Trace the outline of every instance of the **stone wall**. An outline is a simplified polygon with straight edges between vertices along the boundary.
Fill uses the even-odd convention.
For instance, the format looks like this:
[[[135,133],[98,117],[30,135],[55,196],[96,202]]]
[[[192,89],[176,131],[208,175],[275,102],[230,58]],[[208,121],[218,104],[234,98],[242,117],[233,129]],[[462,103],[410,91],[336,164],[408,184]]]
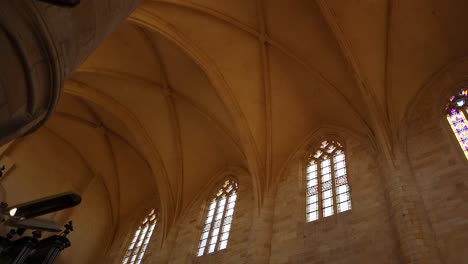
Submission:
[[[275,195],[271,198],[272,212],[264,215],[269,217],[264,217],[257,211],[249,180],[239,182],[240,188],[228,248],[222,251],[201,257],[196,257],[196,250],[205,215],[206,199],[201,198],[191,206],[169,233],[167,241],[162,249],[158,247],[159,241],[150,248],[145,258],[145,263],[293,263],[364,263],[370,263],[377,260],[381,263],[401,263],[398,242],[390,218],[382,176],[373,151],[369,146],[350,138],[345,141],[353,210],[305,224],[304,156],[308,153],[305,149],[299,151],[286,165]],[[265,259],[255,255],[270,251],[270,256]],[[266,242],[258,237],[272,240]],[[160,257],[167,254],[168,258]]]
[[[414,177],[424,201],[426,214],[431,223],[439,253],[446,263],[467,263],[468,252],[464,250],[468,240],[468,206],[466,202],[468,198],[468,177],[467,162],[445,117],[443,101],[446,93],[454,92],[455,85],[444,78],[425,91],[419,99],[410,117],[407,121],[408,125],[407,141],[409,158]]]
[[[346,151],[352,203],[352,210],[336,215],[308,223],[305,222],[305,186],[304,163],[306,151],[302,151],[287,164],[276,198],[271,256],[269,263],[372,263],[378,259],[380,263],[399,263],[398,245],[396,241],[390,220],[381,176],[371,149],[350,139],[346,143]]]
[[[145,258],[145,263],[247,263],[248,242],[250,234],[254,204],[250,179],[241,175],[234,175],[238,180],[239,187],[237,200],[227,249],[200,257],[196,257],[197,250],[202,228],[205,220],[207,207],[209,206],[208,198],[217,190],[218,184],[223,182],[223,177],[217,177],[214,184],[209,188],[204,189],[199,198],[191,204],[179,219],[180,219],[169,231],[167,238],[162,248],[158,247],[160,237],[155,239],[155,243],[151,244]]]
[[[241,178],[238,202],[236,206],[228,249],[201,257],[196,257],[196,250],[206,211],[207,197],[214,189],[204,190],[198,200],[194,201],[170,230],[164,241],[158,233],[146,256],[144,263],[358,263],[466,263],[467,253],[462,249],[468,242],[468,211],[468,190],[467,163],[444,117],[443,111],[432,106],[439,104],[440,90],[434,89],[421,95],[405,122],[408,126],[402,127],[404,152],[395,152],[395,166],[387,171],[382,157],[367,141],[342,133],[341,137],[345,145],[352,204],[352,210],[313,222],[305,223],[305,157],[311,151],[310,144],[298,150],[285,165],[273,195],[266,195],[262,208],[258,209],[249,177]],[[391,192],[400,192],[401,201],[390,200]],[[393,182],[394,177],[403,180],[400,184]],[[259,254],[267,254],[266,258],[255,256]],[[395,207],[395,203],[405,204]]]

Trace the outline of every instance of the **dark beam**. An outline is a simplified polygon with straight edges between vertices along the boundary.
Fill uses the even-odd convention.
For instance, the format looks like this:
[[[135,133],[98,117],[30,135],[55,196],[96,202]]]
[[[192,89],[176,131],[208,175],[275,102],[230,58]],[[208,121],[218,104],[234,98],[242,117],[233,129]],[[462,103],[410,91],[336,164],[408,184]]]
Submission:
[[[40,1],[48,3],[54,5],[65,7],[74,7],[80,4],[80,0],[38,0]]]

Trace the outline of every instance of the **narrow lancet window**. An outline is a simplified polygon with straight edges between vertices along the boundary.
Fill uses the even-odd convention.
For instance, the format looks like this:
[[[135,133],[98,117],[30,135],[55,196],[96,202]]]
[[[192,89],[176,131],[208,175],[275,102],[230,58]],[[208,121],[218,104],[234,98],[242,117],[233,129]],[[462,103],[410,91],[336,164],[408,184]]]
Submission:
[[[323,141],[317,150],[309,156],[306,172],[306,221],[309,222],[317,220],[320,218],[331,216],[336,213],[340,213],[351,209],[351,201],[349,189],[345,155],[343,147],[338,141]]]
[[[157,222],[157,212],[153,209],[143,220],[138,228],[135,232],[129,246],[122,262],[124,264],[141,264],[144,254],[149,243]]]
[[[222,250],[226,248],[228,243],[229,233],[231,227],[237,195],[237,190],[238,186],[236,181],[233,179],[227,179],[220,189],[211,197],[210,203],[204,225],[198,248],[197,255],[200,256]]]
[[[446,117],[459,144],[467,159],[468,159],[468,122],[467,118],[468,110],[468,88],[461,88],[456,95],[450,98],[446,108],[447,115]]]

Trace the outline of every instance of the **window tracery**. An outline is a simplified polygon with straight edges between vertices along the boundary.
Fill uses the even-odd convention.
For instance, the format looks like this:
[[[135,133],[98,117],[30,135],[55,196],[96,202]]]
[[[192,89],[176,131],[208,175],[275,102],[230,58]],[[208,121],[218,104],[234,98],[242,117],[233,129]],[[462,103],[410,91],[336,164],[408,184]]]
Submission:
[[[455,95],[450,97],[449,102],[446,107],[446,111],[447,113],[446,117],[459,144],[467,159],[468,159],[468,122],[467,118],[468,110],[468,88],[460,88],[459,92]]]
[[[346,165],[345,153],[342,144],[336,141],[329,140],[322,142],[317,150],[309,156],[306,172],[306,221],[310,222],[339,213],[346,211],[351,210],[351,202]]]
[[[156,209],[152,209],[148,215],[144,219],[141,223],[137,230],[136,230],[129,246],[122,262],[124,264],[139,264],[142,260],[145,252],[157,223],[157,214],[155,210]]]
[[[228,243],[229,234],[231,227],[237,195],[238,185],[234,179],[229,179],[224,182],[222,186],[212,197],[205,220],[201,237],[199,241],[197,256],[200,256],[222,250],[226,248]]]

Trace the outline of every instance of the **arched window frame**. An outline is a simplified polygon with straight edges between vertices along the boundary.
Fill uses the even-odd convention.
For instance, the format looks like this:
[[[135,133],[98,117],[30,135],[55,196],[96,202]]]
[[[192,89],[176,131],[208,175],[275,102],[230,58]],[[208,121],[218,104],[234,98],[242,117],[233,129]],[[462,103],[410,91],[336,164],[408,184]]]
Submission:
[[[122,261],[122,264],[140,264],[145,254],[146,250],[157,224],[158,214],[156,210],[152,209],[143,219],[140,223],[133,235],[127,248],[127,250]]]
[[[316,144],[314,148],[310,148],[305,163],[305,202],[306,222],[311,222],[337,214],[348,211],[352,209],[351,198],[351,192],[349,183],[348,166],[346,151],[344,146],[339,139],[332,138],[325,138]],[[330,172],[330,181],[325,176],[329,173],[323,173],[323,170],[328,168]],[[331,189],[324,189],[323,184],[331,184]],[[332,201],[331,206],[326,206],[325,202]],[[325,195],[324,191],[330,191],[331,196]],[[332,208],[332,214],[324,208]],[[341,154],[342,160],[334,157]],[[333,145],[333,149],[326,150]],[[329,164],[325,162],[328,158]],[[345,195],[348,198],[344,199]]]
[[[219,251],[227,248],[231,227],[233,220],[238,194],[238,182],[236,178],[232,177],[228,177],[215,189],[206,202],[207,206],[204,212],[203,224],[201,233],[196,252],[196,256],[199,257]],[[220,215],[221,219],[217,219],[218,215]],[[225,200],[223,204],[223,196]]]
[[[461,150],[464,154],[465,157],[468,161],[468,86],[464,85],[459,85],[460,87],[456,93],[450,97],[447,104],[445,108],[445,112],[447,121],[451,129],[451,131],[456,139]]]

